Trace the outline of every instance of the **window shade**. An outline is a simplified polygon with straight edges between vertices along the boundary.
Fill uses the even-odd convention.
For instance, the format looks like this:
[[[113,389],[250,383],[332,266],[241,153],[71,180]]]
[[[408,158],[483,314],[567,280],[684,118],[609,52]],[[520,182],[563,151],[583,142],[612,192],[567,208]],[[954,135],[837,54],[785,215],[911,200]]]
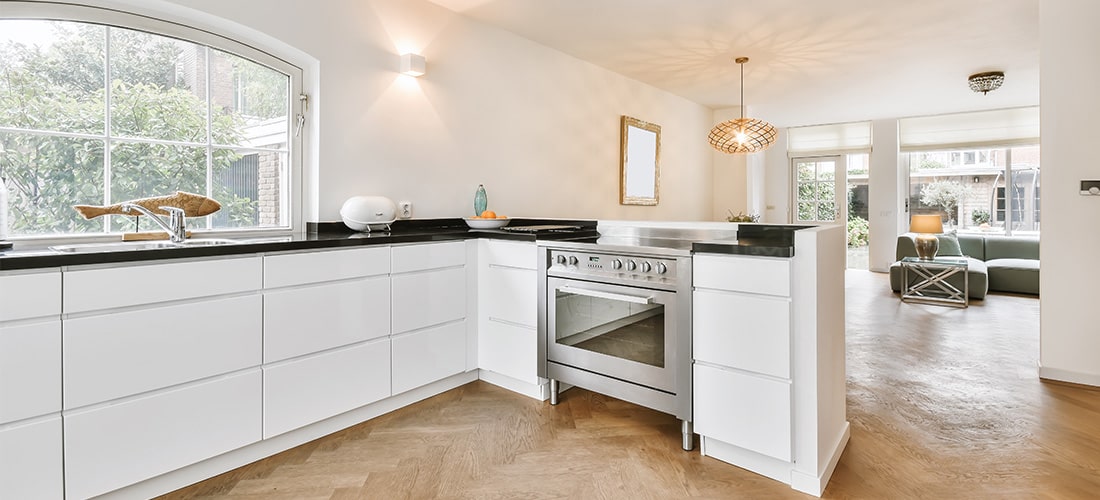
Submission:
[[[872,144],[871,129],[871,122],[854,122],[834,124],[797,127],[788,128],[788,156],[805,156],[809,154],[823,154],[870,153]]]
[[[899,132],[900,150],[904,152],[936,150],[965,149],[1038,144],[1040,135],[1039,122],[1039,106],[1031,107],[1006,109],[922,117],[904,118],[899,120]]]

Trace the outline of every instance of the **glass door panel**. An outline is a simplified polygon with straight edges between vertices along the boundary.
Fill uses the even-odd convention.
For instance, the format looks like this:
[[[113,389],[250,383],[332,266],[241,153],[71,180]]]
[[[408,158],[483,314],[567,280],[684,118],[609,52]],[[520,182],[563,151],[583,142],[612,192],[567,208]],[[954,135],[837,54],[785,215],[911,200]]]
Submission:
[[[844,191],[837,188],[843,177],[843,171],[838,169],[840,162],[840,156],[827,157],[799,158],[792,159],[796,182],[794,184],[795,193],[794,222],[829,223],[843,223],[843,215],[840,209],[844,204],[844,199],[838,199],[838,194]]]

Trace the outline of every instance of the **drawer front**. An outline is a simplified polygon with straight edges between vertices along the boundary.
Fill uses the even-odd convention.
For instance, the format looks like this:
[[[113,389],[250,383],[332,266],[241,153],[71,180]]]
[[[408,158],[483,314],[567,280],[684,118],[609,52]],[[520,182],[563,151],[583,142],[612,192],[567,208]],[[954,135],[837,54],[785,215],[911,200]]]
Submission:
[[[533,328],[537,326],[537,271],[489,265],[481,276],[482,281],[478,288],[481,316],[519,324]]]
[[[261,295],[252,295],[78,318],[66,321],[64,333],[64,385],[65,408],[70,409],[260,365],[263,335]]]
[[[696,288],[702,288],[763,294],[789,297],[791,284],[790,259],[759,257],[696,255],[693,259],[693,283]]]
[[[792,441],[791,386],[787,383],[742,373],[695,364],[693,372],[694,376],[693,401],[695,432],[702,435],[781,460],[790,461],[792,454]]]
[[[386,276],[285,290],[265,292],[264,301],[264,362],[269,363],[341,346],[352,344],[388,335],[390,331],[390,279]]]
[[[791,302],[785,298],[707,291],[700,290],[693,293],[693,347],[694,359],[782,378],[790,378]]]
[[[391,327],[394,334],[410,331],[463,318],[466,314],[466,274],[464,268],[452,268],[442,270],[391,276],[392,302]]]
[[[390,339],[381,340],[312,356],[264,368],[264,438],[269,438],[322,420],[388,397],[390,393]]]
[[[397,246],[392,248],[392,273],[401,273],[459,266],[464,266],[466,259],[465,243],[461,241],[454,242]]]
[[[0,498],[26,500],[48,499],[55,500],[63,498],[62,421],[60,415],[47,419],[0,429]]]
[[[61,272],[48,272],[46,273],[20,274],[0,274],[0,322],[20,319],[41,317],[61,314]]]
[[[70,498],[88,498],[139,482],[259,441],[262,433],[262,376],[258,369],[186,387],[148,395],[125,403],[75,413],[64,417],[64,447],[66,496]]]
[[[498,373],[531,384],[538,384],[537,368],[537,331],[533,328],[529,328],[488,320],[482,322],[479,330],[478,349],[479,368]]]
[[[386,246],[304,253],[268,255],[264,257],[264,288],[271,288],[387,274],[390,269],[390,248]]]
[[[61,323],[59,319],[40,323],[15,326],[0,326],[0,424],[61,411]]]
[[[68,271],[64,274],[64,311],[70,313],[204,297],[257,290],[262,287],[262,261],[260,256],[242,258],[218,259],[162,264],[150,264],[104,269],[91,269]]]
[[[516,242],[485,240],[481,240],[481,244],[479,260],[489,265],[536,270],[538,262],[537,257],[538,253],[536,245],[532,242]]]
[[[393,338],[392,343],[392,391],[395,395],[465,371],[466,339],[465,322],[454,323]]]

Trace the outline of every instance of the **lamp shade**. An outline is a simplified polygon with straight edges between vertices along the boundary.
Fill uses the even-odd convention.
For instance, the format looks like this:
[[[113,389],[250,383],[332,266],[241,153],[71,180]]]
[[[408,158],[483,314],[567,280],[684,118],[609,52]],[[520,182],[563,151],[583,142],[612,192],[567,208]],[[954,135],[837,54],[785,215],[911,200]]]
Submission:
[[[942,217],[936,213],[932,215],[912,215],[910,225],[910,231],[917,233],[933,233],[931,234],[943,233]]]

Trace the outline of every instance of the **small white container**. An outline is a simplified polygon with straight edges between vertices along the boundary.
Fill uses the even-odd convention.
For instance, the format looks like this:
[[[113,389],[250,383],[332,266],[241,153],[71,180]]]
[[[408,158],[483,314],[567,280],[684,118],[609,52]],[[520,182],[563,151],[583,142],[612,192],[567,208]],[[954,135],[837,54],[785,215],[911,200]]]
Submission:
[[[397,208],[394,202],[388,198],[380,196],[355,196],[348,199],[342,206],[340,214],[345,225],[355,231],[369,231],[387,226],[396,220]]]

